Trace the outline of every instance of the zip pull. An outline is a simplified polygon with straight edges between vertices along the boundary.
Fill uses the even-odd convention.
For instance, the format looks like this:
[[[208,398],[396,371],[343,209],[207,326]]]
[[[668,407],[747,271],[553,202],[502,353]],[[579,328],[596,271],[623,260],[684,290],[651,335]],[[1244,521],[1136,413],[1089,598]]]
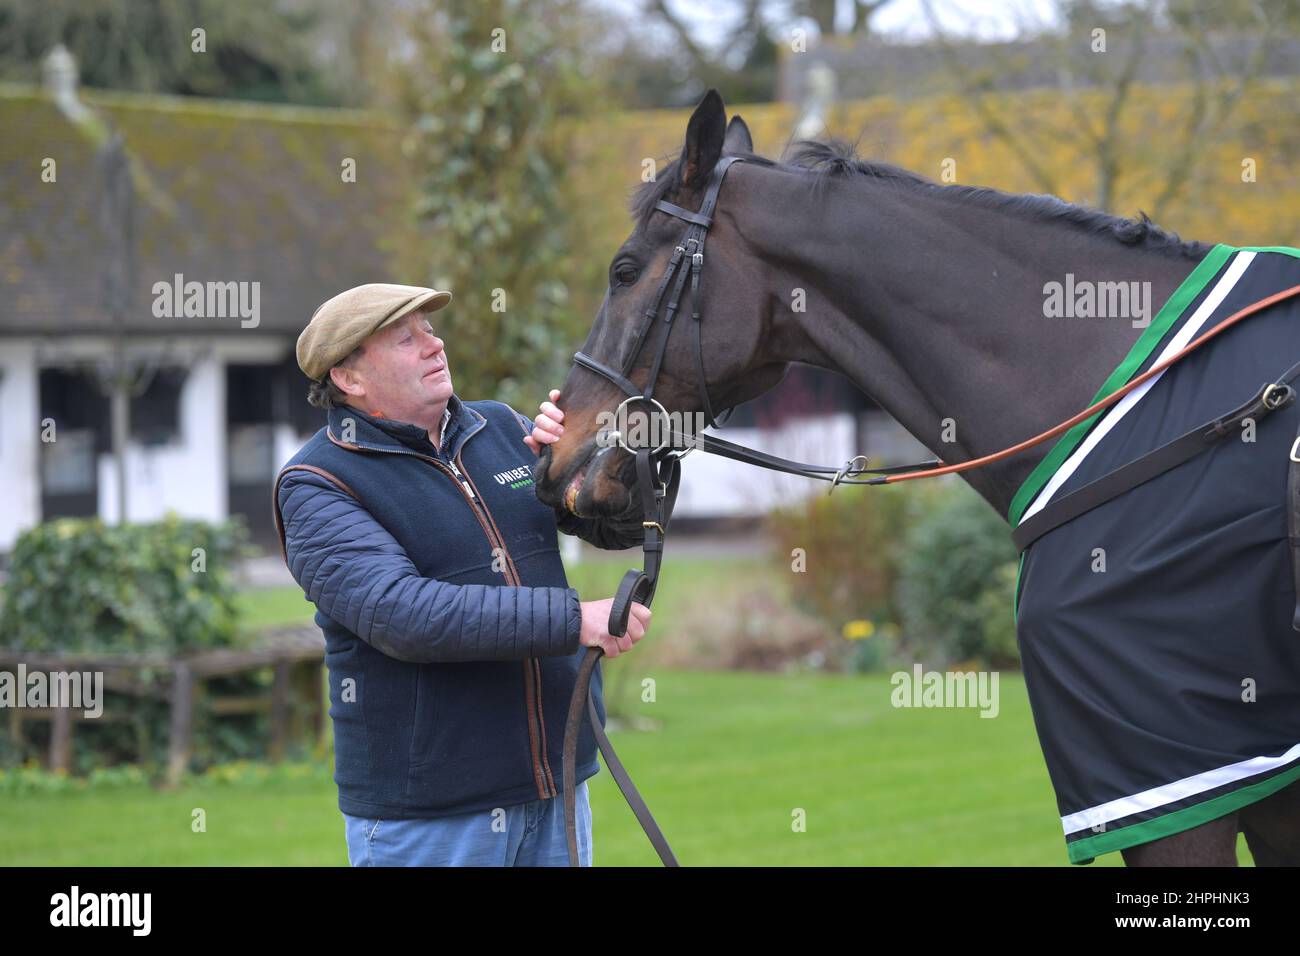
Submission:
[[[472,486],[457,467],[454,460],[449,459],[448,462],[453,472],[462,485],[465,491],[473,501],[478,501],[478,498],[474,491]]]

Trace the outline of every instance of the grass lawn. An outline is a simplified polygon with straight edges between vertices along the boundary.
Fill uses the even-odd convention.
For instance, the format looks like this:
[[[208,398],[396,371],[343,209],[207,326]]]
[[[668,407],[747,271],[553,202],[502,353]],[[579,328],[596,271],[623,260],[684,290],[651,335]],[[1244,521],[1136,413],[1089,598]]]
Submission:
[[[636,689],[647,676],[655,681],[656,702],[631,701],[631,714],[656,730],[612,732],[620,753],[684,865],[1069,865],[1054,801],[1019,674],[1000,675],[1000,715],[990,720],[973,709],[894,709],[888,675],[849,676],[690,672],[656,667],[654,634],[689,629],[694,607],[731,600],[759,579],[778,591],[784,582],[760,554],[747,559],[682,557],[666,563],[655,604],[655,624],[647,644],[619,662],[621,683]],[[140,788],[8,798],[0,802],[0,862],[33,864],[158,865],[339,865],[347,863],[336,789],[326,772],[310,779],[269,781],[258,785],[195,784],[170,794]],[[592,780],[596,865],[655,865],[658,861],[606,771]],[[244,592],[239,596],[247,628],[310,622],[314,610],[294,587]],[[570,583],[586,601],[611,596],[626,567],[639,563],[639,552],[602,554],[567,568]],[[198,806],[207,812],[207,833],[191,833],[191,811]],[[1102,857],[1094,865],[1120,865],[1118,853]],[[791,825],[797,811],[807,823],[802,833]],[[1242,839],[1238,858],[1251,861]]]
[[[240,619],[240,625],[245,629],[250,630],[312,622],[316,608],[305,599],[303,591],[296,586],[239,591],[235,597]]]
[[[888,677],[796,676],[668,671],[654,674],[658,702],[637,704],[639,715],[657,722],[658,730],[612,734],[621,754],[684,865],[1067,865],[1053,797],[1032,728],[1024,686],[1017,675],[1001,675],[1001,711],[996,719],[981,719],[975,710],[909,710],[890,707]],[[0,801],[0,863],[27,865],[344,865],[346,858],[335,787],[325,772],[312,777],[255,784],[200,783],[167,794],[136,786],[96,792],[9,796]],[[654,865],[657,861],[608,774],[603,771],[592,781],[596,865]],[[207,832],[191,832],[192,810],[206,811]],[[803,810],[806,832],[793,832],[792,813]],[[1119,865],[1121,856],[1110,853],[1093,865]],[[1243,842],[1239,859],[1250,861]]]
[[[757,574],[773,578],[770,563],[759,557],[750,559],[681,557],[668,562],[662,573],[654,604],[657,619],[683,620],[693,602],[704,599],[715,600],[730,593],[736,582],[753,579]],[[316,610],[297,585],[240,591],[236,597],[243,628],[249,630],[311,622]],[[626,569],[640,564],[641,551],[603,553],[595,559],[572,564],[565,569],[570,585],[578,590],[582,600],[594,600],[612,597]]]

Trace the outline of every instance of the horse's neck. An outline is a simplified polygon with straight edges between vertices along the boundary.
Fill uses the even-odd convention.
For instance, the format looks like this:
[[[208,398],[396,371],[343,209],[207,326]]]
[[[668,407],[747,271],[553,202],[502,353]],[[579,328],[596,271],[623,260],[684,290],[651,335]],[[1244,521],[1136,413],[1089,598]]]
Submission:
[[[753,207],[744,237],[767,262],[781,262],[775,288],[802,289],[807,308],[774,317],[770,357],[804,362],[841,371],[941,459],[951,462],[982,456],[1020,442],[1083,409],[1142,332],[1134,317],[1049,317],[1045,312],[1045,284],[1132,282],[1149,320],[1195,265],[1195,260],[1135,248],[1067,222],[1034,220],[942,193],[856,179],[834,182],[821,202]],[[1004,515],[1019,485],[1050,447],[1051,443],[964,475],[972,486]]]

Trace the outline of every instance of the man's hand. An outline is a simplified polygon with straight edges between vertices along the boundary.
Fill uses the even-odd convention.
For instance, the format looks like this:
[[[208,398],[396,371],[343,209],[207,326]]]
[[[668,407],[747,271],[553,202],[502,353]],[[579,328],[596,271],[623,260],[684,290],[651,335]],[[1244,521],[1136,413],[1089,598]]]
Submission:
[[[630,650],[645,634],[650,624],[652,611],[643,604],[632,602],[628,619],[627,634],[616,639],[608,632],[608,622],[613,598],[590,602],[581,602],[582,623],[580,645],[590,647],[600,647],[608,658],[616,657],[621,653]]]
[[[558,401],[561,393],[559,389],[551,389],[550,394],[550,401],[545,401],[539,406],[541,413],[534,419],[535,429],[533,433],[523,438],[524,443],[528,445],[535,455],[540,454],[541,446],[557,441],[564,431],[562,424],[564,414],[554,403]]]

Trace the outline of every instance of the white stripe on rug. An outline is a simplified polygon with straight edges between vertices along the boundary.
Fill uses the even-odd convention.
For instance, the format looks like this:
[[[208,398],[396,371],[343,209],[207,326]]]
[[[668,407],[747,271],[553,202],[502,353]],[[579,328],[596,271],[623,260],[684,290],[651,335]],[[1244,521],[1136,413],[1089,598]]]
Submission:
[[[1067,835],[1187,798],[1283,766],[1300,758],[1300,743],[1277,757],[1257,757],[1198,774],[1127,797],[1115,800],[1062,817],[1062,825]]]
[[[1071,476],[1090,452],[1128,412],[1163,376],[1163,371],[1128,394],[1109,410],[1075,451],[1056,471],[1021,517],[1022,523],[1043,508],[1055,493]],[[1257,253],[1243,251],[1235,254],[1227,270],[1193,315],[1172,338],[1153,365],[1157,365],[1186,346],[1219,306],[1244,273]]]

